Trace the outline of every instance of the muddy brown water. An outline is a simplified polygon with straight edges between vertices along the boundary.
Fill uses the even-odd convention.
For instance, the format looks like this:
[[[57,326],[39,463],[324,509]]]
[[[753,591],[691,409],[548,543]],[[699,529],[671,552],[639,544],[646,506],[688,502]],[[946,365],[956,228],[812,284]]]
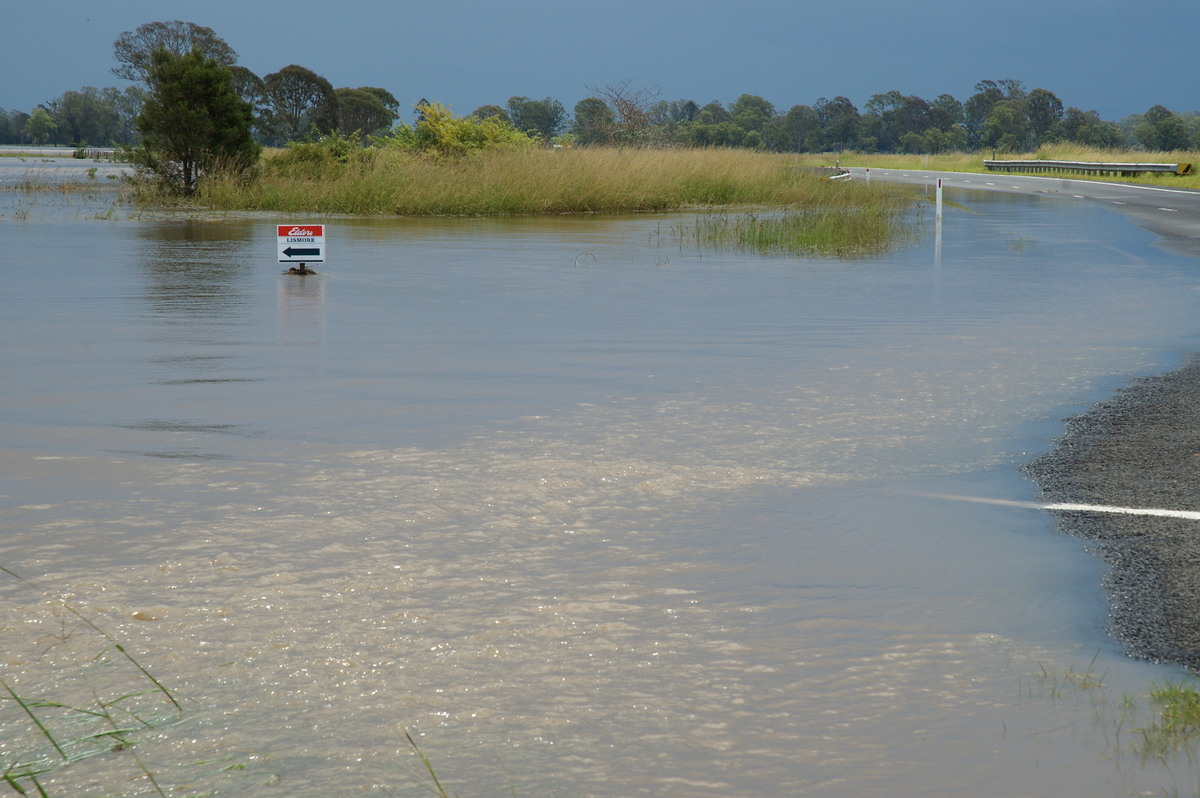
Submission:
[[[89,706],[146,685],[63,601],[120,642],[182,703],[178,714],[155,692],[113,706],[147,720],[133,746],[62,766],[13,701],[0,705],[2,763],[44,761],[50,794],[143,794],[150,786],[131,749],[164,788],[226,794],[428,794],[405,732],[420,744],[449,790],[465,795],[1105,795],[1195,785],[1194,763],[1142,761],[1121,701],[1180,671],[1127,658],[1108,633],[1101,564],[1044,511],[930,499],[934,493],[1029,501],[1037,491],[1018,471],[1062,430],[1060,419],[1102,398],[1131,377],[1175,367],[1196,344],[1197,263],[1156,250],[1148,234],[1101,208],[1012,196],[960,195],[942,229],[887,255],[841,261],[693,250],[674,235],[691,217],[401,220],[326,219],[328,259],[314,278],[280,275],[273,226],[294,218],[153,219],[107,201],[0,192],[0,564],[37,583],[0,580],[0,673],[18,694]],[[71,741],[97,732],[83,720],[52,716]]]

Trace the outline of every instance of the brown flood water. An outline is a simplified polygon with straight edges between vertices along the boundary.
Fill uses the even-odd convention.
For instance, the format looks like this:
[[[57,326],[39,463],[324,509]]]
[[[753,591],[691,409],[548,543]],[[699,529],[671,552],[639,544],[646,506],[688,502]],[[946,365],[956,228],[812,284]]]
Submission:
[[[108,720],[52,707],[34,708],[73,755],[106,750],[67,766],[15,701],[0,703],[0,767],[47,767],[39,781],[51,795],[153,795],[146,771],[171,795],[428,795],[430,782],[405,737],[412,734],[449,790],[462,796],[1107,795],[1193,789],[1199,774],[1186,757],[1140,758],[1135,731],[1150,715],[1121,702],[1180,672],[1128,659],[1108,633],[1100,564],[1043,511],[929,499],[939,493],[1028,501],[1037,498],[1017,470],[1062,431],[1058,419],[1103,397],[1130,376],[1172,368],[1195,341],[1196,263],[1155,250],[1148,235],[1098,208],[971,193],[947,216],[938,248],[931,237],[888,255],[840,262],[681,249],[672,232],[689,218],[326,221],[329,258],[316,277],[280,276],[273,227],[292,218],[157,219],[0,192],[0,374],[0,564],[36,584],[0,574],[0,674],[19,696],[107,710],[132,746],[113,749]],[[154,685],[79,616],[94,622],[172,693],[177,710]]]

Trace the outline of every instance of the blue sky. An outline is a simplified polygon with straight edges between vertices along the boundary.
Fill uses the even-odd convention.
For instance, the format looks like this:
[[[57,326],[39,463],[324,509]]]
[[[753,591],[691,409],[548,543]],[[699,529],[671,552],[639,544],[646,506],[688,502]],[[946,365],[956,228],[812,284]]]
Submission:
[[[894,90],[931,99],[945,92],[965,101],[979,80],[1011,78],[1055,92],[1063,102],[1114,120],[1159,104],[1179,112],[1200,110],[1200,0],[957,0],[589,0],[404,0],[349,3],[311,0],[121,0],[39,3],[0,0],[0,107],[27,111],[72,89],[125,85],[113,76],[112,42],[122,33],[150,21],[180,19],[211,27],[239,53],[239,63],[262,76],[294,63],[323,75],[336,87],[380,86],[392,92],[406,109],[421,98],[446,104],[463,116],[482,104],[504,104],[511,95],[558,99],[569,111],[597,85],[625,83],[659,93],[660,99],[731,102],[744,93],[763,96],[780,110],[843,94],[861,108],[872,94]]]

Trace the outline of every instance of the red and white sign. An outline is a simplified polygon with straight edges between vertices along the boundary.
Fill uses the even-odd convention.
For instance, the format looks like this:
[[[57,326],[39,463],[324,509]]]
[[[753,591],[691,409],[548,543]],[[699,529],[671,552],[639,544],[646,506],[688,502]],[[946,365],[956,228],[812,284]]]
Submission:
[[[277,238],[279,262],[306,263],[321,263],[325,261],[325,237],[323,224],[277,224]]]

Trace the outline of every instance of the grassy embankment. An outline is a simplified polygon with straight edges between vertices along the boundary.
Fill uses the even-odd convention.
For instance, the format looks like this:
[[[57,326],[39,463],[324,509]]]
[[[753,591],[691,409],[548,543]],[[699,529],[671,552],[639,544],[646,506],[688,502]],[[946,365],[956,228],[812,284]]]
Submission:
[[[304,148],[267,155],[253,179],[209,180],[192,201],[213,209],[317,215],[423,215],[475,216],[704,211],[695,221],[681,222],[675,231],[682,243],[736,246],[754,250],[843,255],[883,250],[903,237],[911,224],[915,196],[903,188],[825,181],[812,174],[795,171],[795,157],[738,150],[542,149],[495,149],[463,158],[437,158],[384,148],[351,151],[345,161]]]
[[[996,160],[1058,160],[1115,163],[1133,162],[1150,163],[1192,163],[1197,173],[1184,176],[1162,173],[1147,173],[1137,177],[1105,176],[1068,173],[1060,173],[1062,177],[1171,187],[1196,190],[1200,190],[1200,152],[1194,151],[1153,152],[1122,150],[1105,150],[1065,144],[1061,145],[1046,145],[1031,153],[997,153]],[[845,152],[838,155],[841,166],[889,168],[902,168],[987,173],[982,161],[993,158],[991,153],[950,153],[937,155],[871,154]],[[829,156],[801,155],[801,161],[815,164],[829,162]]]

